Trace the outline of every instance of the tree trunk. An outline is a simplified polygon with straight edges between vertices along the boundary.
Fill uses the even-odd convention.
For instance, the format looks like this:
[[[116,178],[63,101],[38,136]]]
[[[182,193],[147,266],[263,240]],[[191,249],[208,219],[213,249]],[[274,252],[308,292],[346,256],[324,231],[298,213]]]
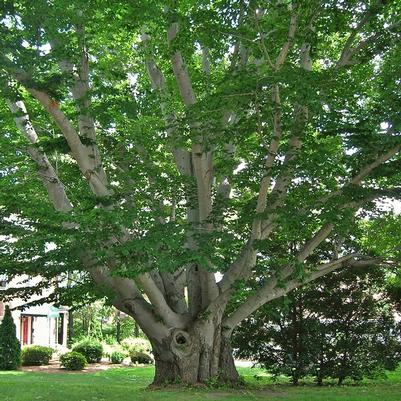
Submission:
[[[74,317],[73,313],[74,313],[72,309],[69,309],[68,314],[68,344],[70,344],[73,342],[74,336]]]
[[[239,385],[239,376],[235,366],[232,354],[231,342],[229,337],[223,335],[219,326],[217,327],[211,324],[203,324],[199,325],[195,324],[194,327],[187,331],[177,329],[171,331],[171,335],[161,342],[150,339],[152,344],[154,354],[156,369],[153,385],[161,385],[171,383],[181,383],[190,384],[218,382],[234,385]]]
[[[116,340],[119,345],[121,342],[121,312],[118,310],[117,309],[116,316]]]
[[[135,338],[139,337],[139,326],[135,320],[134,322],[134,336]]]

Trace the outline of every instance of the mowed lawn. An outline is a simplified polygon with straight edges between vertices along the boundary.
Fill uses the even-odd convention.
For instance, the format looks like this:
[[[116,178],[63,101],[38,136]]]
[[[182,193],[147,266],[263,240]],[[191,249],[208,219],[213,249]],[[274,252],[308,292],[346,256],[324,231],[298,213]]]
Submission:
[[[205,389],[201,388],[150,390],[146,388],[151,382],[154,368],[131,367],[133,368],[117,368],[95,373],[44,373],[22,372],[0,372],[0,401],[33,401],[37,400],[54,401],[152,401],[160,400],[167,401],[193,401],[222,400],[233,401],[237,400],[312,401],[401,401],[401,369],[394,373],[390,373],[387,379],[366,382],[358,385],[339,386],[326,386],[319,388],[310,384],[293,387],[285,383],[274,384],[259,369],[239,368],[241,374],[249,384],[249,388],[236,390],[224,389]],[[255,379],[254,375],[259,375],[259,379]]]

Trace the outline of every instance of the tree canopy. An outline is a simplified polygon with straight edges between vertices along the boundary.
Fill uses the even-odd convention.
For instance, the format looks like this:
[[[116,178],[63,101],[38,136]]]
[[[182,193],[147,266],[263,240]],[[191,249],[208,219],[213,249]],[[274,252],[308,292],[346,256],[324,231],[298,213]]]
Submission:
[[[396,265],[400,231],[392,228],[397,218],[383,214],[383,200],[399,197],[400,151],[401,4],[397,1],[273,0],[269,2],[233,0],[111,2],[106,0],[3,1],[0,10],[0,68],[1,186],[0,203],[2,244],[1,270],[11,277],[22,273],[42,276],[41,284],[13,291],[28,297],[69,274],[79,278],[66,288],[60,285],[52,297],[62,303],[92,289],[106,295],[116,307],[134,317],[153,344],[156,362],[156,381],[179,377],[188,382],[203,381],[222,373],[228,380],[238,380],[230,355],[229,337],[237,325],[261,306],[303,284],[339,268],[385,263]],[[377,223],[382,233],[390,234],[392,247],[376,243],[370,227]]]

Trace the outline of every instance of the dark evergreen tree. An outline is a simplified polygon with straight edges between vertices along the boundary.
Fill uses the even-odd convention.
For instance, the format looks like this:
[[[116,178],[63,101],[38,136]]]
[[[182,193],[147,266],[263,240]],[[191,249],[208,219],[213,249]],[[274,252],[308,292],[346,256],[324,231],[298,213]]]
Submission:
[[[386,292],[394,304],[398,312],[401,312],[401,273],[399,272],[398,274],[394,276],[389,279],[386,288]]]
[[[1,323],[0,328],[0,370],[15,370],[20,366],[21,362],[21,347],[19,342],[16,336],[16,327],[13,320],[10,309],[7,305],[5,309],[5,314]]]
[[[314,285],[295,290],[286,297],[276,301],[242,324],[235,336],[235,346],[238,347],[237,356],[255,360],[260,363],[271,373],[275,375],[285,374],[290,377],[293,384],[298,384],[299,379],[307,375],[315,377],[318,384],[322,384],[325,378],[336,379],[340,385],[347,377],[358,381],[365,377],[374,377],[397,367],[401,359],[401,348],[400,327],[395,321],[393,315],[394,306],[383,290],[385,283],[385,273],[378,269],[355,269],[351,271],[339,272],[318,281]]]

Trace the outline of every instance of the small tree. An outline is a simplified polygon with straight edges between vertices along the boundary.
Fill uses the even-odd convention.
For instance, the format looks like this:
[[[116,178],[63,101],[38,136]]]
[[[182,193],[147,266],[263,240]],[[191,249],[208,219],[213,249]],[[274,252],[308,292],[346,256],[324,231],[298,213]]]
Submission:
[[[5,313],[4,317],[0,326],[0,370],[15,370],[20,366],[21,362],[21,347],[19,342],[16,336],[16,327],[13,320],[10,309],[6,305]]]
[[[275,375],[285,374],[290,377],[293,384],[298,384],[299,379],[307,375],[315,377],[318,384],[322,384],[324,378],[336,379],[340,385],[347,377],[357,381],[365,377],[373,377],[384,374],[385,370],[395,370],[401,359],[400,325],[395,322],[392,312],[393,303],[383,291],[385,284],[385,275],[382,269],[355,269],[337,273],[317,281],[314,285],[295,290],[282,300],[278,300],[261,310],[255,318],[249,319],[242,324],[234,337],[234,345],[239,348],[236,355],[258,361],[271,373]]]

